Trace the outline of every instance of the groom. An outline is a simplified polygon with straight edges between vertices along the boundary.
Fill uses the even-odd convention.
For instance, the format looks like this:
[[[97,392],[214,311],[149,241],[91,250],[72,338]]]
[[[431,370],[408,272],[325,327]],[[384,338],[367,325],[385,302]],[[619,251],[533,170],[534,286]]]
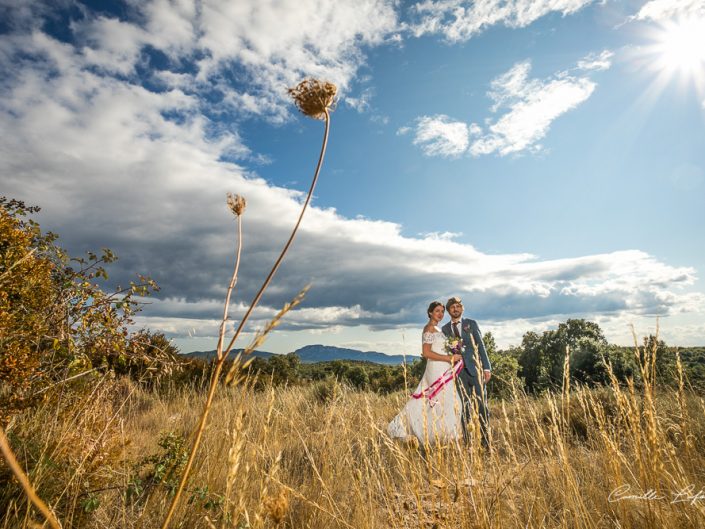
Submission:
[[[482,439],[482,444],[485,448],[489,448],[489,437],[488,432],[489,412],[487,408],[487,398],[485,385],[491,378],[491,365],[476,321],[468,318],[462,318],[463,310],[462,301],[457,297],[451,297],[446,304],[446,309],[452,319],[441,328],[446,337],[458,337],[462,339],[463,347],[462,353],[464,366],[456,379],[456,386],[461,396],[462,406],[462,423],[465,440],[469,442],[467,425],[472,419],[475,406],[478,410]],[[483,373],[478,373],[475,356],[475,347],[473,347],[473,341],[477,348],[478,361]]]

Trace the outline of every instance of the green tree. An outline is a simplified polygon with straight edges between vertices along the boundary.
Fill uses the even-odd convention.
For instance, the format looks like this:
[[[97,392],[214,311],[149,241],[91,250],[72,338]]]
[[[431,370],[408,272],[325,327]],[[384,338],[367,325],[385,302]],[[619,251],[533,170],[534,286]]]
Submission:
[[[357,388],[362,389],[366,388],[369,384],[369,377],[365,369],[362,366],[356,365],[348,369],[346,373],[345,378],[352,386]]]
[[[299,356],[294,353],[290,353],[285,355],[272,355],[267,362],[266,373],[271,379],[273,385],[278,385],[285,384],[291,385],[299,383],[299,374],[298,369],[300,362]]]
[[[530,331],[523,335],[520,354],[518,360],[520,368],[520,375],[524,380],[527,391],[532,392],[536,392],[543,388],[548,383],[547,367],[541,342],[541,338],[536,332]]]
[[[493,355],[497,353],[497,348],[495,339],[490,330],[483,335],[483,343],[488,354],[488,356],[492,354]]]
[[[331,362],[331,370],[334,376],[340,380],[343,380],[345,377],[349,368],[349,366],[345,363],[340,360],[335,360]]]
[[[563,379],[566,352],[570,350],[570,362],[569,366],[571,378],[577,381],[590,384],[605,381],[607,376],[602,359],[607,350],[607,342],[598,324],[582,319],[569,319],[565,323],[561,323],[556,330],[546,331],[540,336],[533,332],[525,333],[522,342],[522,351],[519,357],[519,364],[521,368],[521,374],[525,380],[527,390],[534,392],[543,390],[561,388]]]
[[[518,361],[521,350],[517,348],[513,348],[506,351],[495,351],[489,354],[490,361],[492,366],[492,376],[488,385],[488,396],[503,399],[508,399],[512,396],[513,390],[513,386],[519,389],[525,385],[519,375],[520,370],[519,361]]]
[[[627,379],[631,378],[637,382],[640,381],[639,369],[635,357],[633,348],[614,345],[608,345],[605,349],[605,359],[610,365],[615,378],[620,382],[626,382]]]
[[[667,344],[656,336],[651,334],[643,339],[643,346],[639,350],[642,362],[646,354],[648,359],[653,355],[654,376],[656,382],[668,385],[673,385],[677,384],[678,377],[676,363],[675,351],[668,347]]]

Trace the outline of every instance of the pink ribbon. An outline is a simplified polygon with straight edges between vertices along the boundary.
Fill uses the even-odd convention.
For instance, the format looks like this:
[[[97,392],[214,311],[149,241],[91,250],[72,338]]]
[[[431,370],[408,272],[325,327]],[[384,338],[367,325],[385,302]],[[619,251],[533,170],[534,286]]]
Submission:
[[[443,388],[447,384],[455,378],[462,368],[464,364],[462,359],[461,359],[445,372],[437,379],[426,388],[418,392],[411,395],[414,399],[427,398],[430,400],[438,394]],[[431,407],[437,402],[435,401],[431,401]]]

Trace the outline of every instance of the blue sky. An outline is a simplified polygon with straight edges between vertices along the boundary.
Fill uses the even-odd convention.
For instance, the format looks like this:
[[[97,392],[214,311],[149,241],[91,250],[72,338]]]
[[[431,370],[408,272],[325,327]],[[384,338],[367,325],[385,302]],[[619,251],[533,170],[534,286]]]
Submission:
[[[255,314],[241,345],[308,282],[314,284],[304,303],[267,342],[263,349],[284,353],[311,342],[414,355],[428,302],[459,294],[483,331],[492,330],[501,346],[517,345],[526,330],[543,331],[575,316],[597,321],[613,343],[630,343],[632,323],[640,335],[654,332],[659,317],[662,337],[671,345],[705,344],[705,251],[702,244],[705,156],[705,2],[693,0],[611,1],[570,0],[386,1],[246,1],[44,2],[0,0],[0,60],[5,74],[0,82],[0,180],[2,193],[41,206],[40,223],[58,234],[73,254],[108,246],[119,254],[110,281],[124,284],[138,273],[152,275],[162,287],[136,322],[165,333],[185,351],[213,348],[232,259],[235,226],[224,204],[227,191],[247,197],[242,268],[231,317],[237,322],[287,237],[316,162],[323,126],[296,113],[285,90],[309,75],[331,80],[340,87],[327,156],[313,203],[290,255]]]

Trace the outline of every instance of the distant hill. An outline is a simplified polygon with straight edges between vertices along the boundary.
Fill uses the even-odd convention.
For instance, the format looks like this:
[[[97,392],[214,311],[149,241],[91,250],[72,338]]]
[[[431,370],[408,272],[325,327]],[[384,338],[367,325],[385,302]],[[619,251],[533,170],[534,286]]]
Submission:
[[[398,365],[404,362],[404,355],[388,355],[383,353],[371,351],[365,352],[353,349],[342,348],[333,346],[317,345],[311,345],[300,348],[294,351],[303,363],[309,363],[328,362],[336,360],[350,360],[374,363],[388,365]],[[216,356],[216,350],[211,351],[197,351],[183,354],[183,356],[190,358],[196,358],[206,360],[213,360]],[[267,359],[275,354],[274,353],[262,351],[255,351],[253,355],[263,359]],[[418,357],[413,356],[406,356],[407,362],[411,362]]]
[[[196,351],[188,353],[182,353],[182,356],[192,359],[200,359],[204,360],[209,361],[216,358],[216,350],[212,350],[210,351]],[[252,354],[257,357],[265,359],[271,357],[274,353],[256,350]],[[238,349],[230,352],[229,357],[230,359],[234,358],[236,354],[243,349]]]
[[[317,345],[308,345],[294,351],[304,363],[310,363],[323,362],[337,360],[350,360],[371,362],[380,364],[391,365],[403,364],[405,358],[404,355],[388,355],[383,353],[371,351],[365,352],[353,349],[342,348],[333,346]],[[407,356],[407,362],[413,361],[416,357]]]

